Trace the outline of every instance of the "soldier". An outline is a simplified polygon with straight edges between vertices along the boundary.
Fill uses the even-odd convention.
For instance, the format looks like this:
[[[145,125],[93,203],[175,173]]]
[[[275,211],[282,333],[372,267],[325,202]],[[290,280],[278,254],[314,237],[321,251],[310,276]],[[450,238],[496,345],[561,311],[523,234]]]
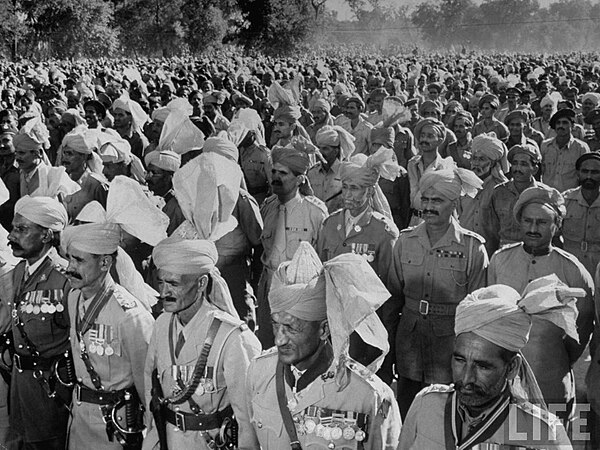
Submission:
[[[24,196],[16,204],[12,230],[8,237],[14,256],[24,258],[15,268],[13,274],[14,297],[6,304],[12,311],[12,324],[15,352],[10,391],[10,441],[17,448],[40,449],[65,449],[69,415],[68,406],[71,400],[71,389],[58,380],[68,384],[67,365],[72,369],[72,360],[69,351],[69,320],[66,309],[70,285],[63,273],[66,263],[58,254],[55,248],[59,241],[59,235],[68,222],[67,212],[57,200],[46,197],[34,197]]]
[[[158,244],[153,251],[153,258],[159,271],[160,292],[165,311],[156,322],[150,343],[146,365],[146,400],[150,404],[150,387],[154,387],[152,408],[155,419],[144,442],[144,449],[158,448],[157,444],[162,435],[161,444],[173,449],[194,448],[206,449],[231,445],[226,448],[254,449],[258,447],[249,419],[244,393],[246,372],[251,359],[260,353],[261,348],[258,340],[238,318],[227,285],[215,267],[218,257],[216,247],[212,242],[204,240],[184,240],[170,238]],[[162,394],[158,395],[156,381],[160,386]],[[167,429],[159,430],[161,423]],[[239,432],[235,432],[236,422]],[[226,441],[233,436],[234,440]]]
[[[362,154],[353,156],[350,161],[341,163],[340,174],[342,182],[342,198],[344,202],[344,208],[332,214],[325,220],[317,242],[316,249],[322,261],[327,261],[341,254],[352,253],[362,256],[370,265],[383,282],[387,283],[387,275],[392,259],[392,251],[399,233],[398,229],[390,217],[390,212],[382,208],[385,198],[378,185],[378,179],[384,167],[393,167],[392,158],[393,154],[391,149],[387,149],[387,160],[380,159],[373,165],[374,155],[368,158]],[[350,352],[352,357],[366,366],[374,359],[373,347],[363,344],[354,333],[351,337]],[[379,312],[389,336],[393,336],[397,325],[398,311],[387,311],[388,306],[394,308],[397,302],[388,300]],[[378,373],[381,379],[389,385],[393,380],[392,366],[394,358],[390,355]],[[384,175],[391,178],[389,174]]]
[[[143,110],[140,104],[129,98],[124,96],[115,100],[112,105],[112,110],[114,117],[114,129],[118,132],[121,137],[129,142],[131,147],[131,153],[141,159],[144,157],[145,150],[149,145],[149,141],[143,133],[142,128],[148,120],[148,116]]]
[[[61,245],[69,261],[67,276],[73,289],[70,293],[68,302],[71,321],[70,337],[76,372],[78,377],[69,428],[69,448],[87,448],[92,442],[95,449],[121,449],[123,444],[138,449],[141,444],[141,412],[144,396],[144,364],[153,324],[152,316],[137,299],[113,280],[109,272],[115,262],[122,231],[119,225],[112,223],[93,223],[65,228],[62,236]]]
[[[266,146],[262,145],[257,142],[256,131],[252,130],[247,130],[245,135],[239,144],[240,165],[244,174],[248,192],[254,197],[260,206],[270,192],[271,170],[272,165],[271,158],[271,152]]]
[[[486,228],[486,221],[489,216],[488,208],[495,186],[508,181],[504,173],[508,168],[508,162],[506,158],[507,150],[505,144],[491,135],[481,134],[473,139],[472,146],[471,169],[483,181],[483,185],[474,198],[467,196],[461,197],[460,202],[459,221],[462,227],[478,233],[486,239],[486,249],[488,253],[493,252],[492,248],[487,247]]]
[[[456,337],[452,359],[453,385],[436,385],[426,388],[418,394],[406,418],[402,431],[398,450],[442,450],[450,448],[514,448],[570,450],[571,446],[563,426],[557,418],[545,408],[536,381],[521,352],[528,341],[532,320],[542,317],[551,317],[546,313],[551,307],[559,319],[571,314],[570,307],[557,300],[559,294],[573,297],[573,291],[551,277],[532,282],[523,298],[516,290],[504,285],[496,285],[480,289],[465,298],[457,307],[455,331]],[[555,292],[550,306],[546,303],[549,290]],[[556,325],[565,327],[557,320]]]
[[[374,312],[390,295],[364,258],[354,254],[341,255],[322,265],[312,247],[304,241],[291,261],[281,265],[274,277],[272,289],[269,296],[276,347],[253,360],[248,370],[246,391],[249,414],[261,448],[265,450],[335,448],[356,448],[384,450],[396,449],[401,422],[391,389],[371,372],[376,370],[388,349],[385,329]],[[363,340],[368,336],[375,346],[383,351],[382,355],[367,369],[346,356],[347,339],[355,328]]]
[[[357,96],[349,97],[345,102],[343,115],[338,116],[333,123],[342,127],[355,137],[355,153],[362,153],[367,154],[370,146],[370,132],[373,127],[361,114],[365,109],[365,105],[362,99]]]
[[[326,205],[329,213],[339,210],[342,206],[343,202],[341,195],[342,189],[339,173],[340,163],[350,157],[354,152],[354,137],[340,126],[324,126],[317,132],[315,140],[323,157],[322,161],[319,162],[310,169],[307,174],[308,179],[316,197],[323,201]]]
[[[600,151],[600,109],[594,109],[587,114],[585,118],[585,123],[592,127],[593,131],[585,140],[589,147],[591,152]]]
[[[527,144],[523,145],[516,145],[509,149],[508,158],[511,168],[512,179],[494,188],[488,209],[489,219],[484,222],[485,226],[486,246],[489,250],[490,255],[500,247],[509,243],[518,242],[520,238],[520,231],[519,224],[514,220],[513,208],[521,192],[530,187],[543,185],[543,183],[536,181],[535,176],[540,168],[541,156],[538,149],[532,145]]]
[[[597,266],[600,261],[600,208],[600,202],[598,198],[600,191],[600,154],[593,152],[582,155],[576,162],[580,187],[563,192],[566,210],[561,230],[564,241],[564,249],[578,258],[590,274],[594,274]]]
[[[261,258],[264,266],[257,292],[258,305],[257,318],[259,328],[257,334],[264,348],[270,348],[273,344],[272,329],[270,325],[270,313],[267,295],[269,291],[272,274],[281,262],[291,259],[301,241],[306,241],[314,245],[317,241],[318,233],[328,212],[324,203],[312,195],[312,191],[306,180],[306,174],[310,164],[309,158],[306,153],[292,149],[278,147],[273,150],[272,186],[274,194],[262,204],[261,213],[264,223],[263,233],[261,237],[264,251]]]
[[[405,416],[415,395],[428,384],[451,382],[450,360],[452,351],[454,319],[456,305],[467,294],[484,285],[488,259],[481,236],[460,226],[452,216],[462,191],[473,197],[482,183],[473,173],[464,169],[456,168],[428,172],[424,174],[419,186],[423,208],[424,223],[402,231],[394,248],[392,264],[389,273],[388,285],[392,294],[400,299],[397,308],[402,311],[395,337],[396,347],[396,367],[399,375],[398,384],[398,398],[401,413]]]
[[[472,133],[473,137],[477,136],[484,133],[494,132],[497,138],[504,142],[508,139],[509,133],[508,129],[505,124],[497,119],[494,115],[500,105],[498,97],[492,94],[485,94],[479,101],[479,109],[482,119],[474,125]]]
[[[554,273],[568,287],[585,289],[586,296],[577,300],[577,328],[578,340],[564,335],[563,331],[540,320],[533,320],[529,343],[523,349],[523,353],[529,362],[537,379],[546,402],[561,405],[562,410],[556,410],[556,414],[563,419],[567,419],[574,408],[575,395],[574,376],[571,369],[582,354],[590,338],[593,328],[595,310],[593,296],[594,284],[591,276],[582,264],[571,254],[552,245],[552,240],[560,227],[565,213],[564,200],[561,194],[553,188],[539,186],[529,188],[522,192],[512,211],[516,220],[520,225],[522,242],[506,246],[493,255],[488,272],[488,284],[505,284],[521,292],[531,280]]]

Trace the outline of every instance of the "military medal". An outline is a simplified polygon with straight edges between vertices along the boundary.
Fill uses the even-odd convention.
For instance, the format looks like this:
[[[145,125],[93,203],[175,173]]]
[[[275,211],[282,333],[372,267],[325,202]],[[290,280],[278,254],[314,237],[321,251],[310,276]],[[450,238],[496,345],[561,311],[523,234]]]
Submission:
[[[204,383],[199,383],[197,388],[195,392],[195,393],[197,396],[201,396],[205,394],[205,388],[203,384]]]
[[[330,427],[324,427],[322,434],[322,438],[329,441],[330,440],[332,440],[332,428]]]
[[[373,253],[368,253],[366,256],[366,260],[369,262],[373,262],[375,258]]]
[[[354,230],[354,231],[358,233],[362,231],[362,229],[359,225],[355,225]]]
[[[210,380],[210,378],[206,380],[205,384],[205,388],[207,392],[212,392],[216,389],[214,389],[214,385],[211,378]]]
[[[312,434],[317,426],[313,418],[309,418],[304,421],[304,425],[308,434]]]
[[[104,349],[101,344],[96,347],[96,354],[100,356],[103,356],[104,354]]]
[[[54,304],[50,304],[48,307],[48,313],[53,314],[56,312],[56,306]]]
[[[336,426],[332,428],[331,429],[331,439],[334,440],[338,440],[342,437],[343,433],[341,428],[337,426]]]
[[[32,314],[34,309],[34,307],[30,302],[26,307],[26,311],[28,314]]]
[[[357,430],[355,434],[355,439],[359,442],[363,441],[365,439],[366,435],[366,433],[362,430]]]
[[[288,401],[288,409],[292,410],[296,408],[298,404],[298,403],[294,397]]]
[[[343,438],[346,440],[353,440],[355,436],[355,432],[353,428],[354,427],[348,426],[343,430]]]
[[[60,303],[59,302],[56,306],[56,311],[59,312],[63,312],[64,310],[64,306]]]
[[[33,313],[34,315],[38,315],[40,312],[40,306],[36,304],[37,305],[33,306]]]
[[[319,437],[323,437],[323,433],[325,429],[325,427],[323,424],[319,423],[320,424],[316,425],[315,432],[316,436]]]
[[[47,314],[49,311],[49,305],[47,303],[43,303],[40,309],[42,313]]]
[[[92,354],[96,353],[96,350],[97,348],[94,342],[90,342],[89,349],[88,348],[89,353],[93,353]]]
[[[109,345],[107,345],[105,349],[105,354],[108,356],[110,356],[114,354],[114,349]]]

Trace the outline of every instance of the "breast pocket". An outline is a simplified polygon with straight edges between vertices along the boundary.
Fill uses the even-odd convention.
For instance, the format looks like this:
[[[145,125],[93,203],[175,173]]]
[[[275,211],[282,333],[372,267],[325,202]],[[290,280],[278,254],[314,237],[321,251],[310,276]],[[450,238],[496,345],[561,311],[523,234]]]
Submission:
[[[442,275],[443,282],[452,283],[458,286],[466,286],[468,281],[466,272],[467,262],[467,256],[461,258],[457,257],[440,257],[438,262],[439,274]]]
[[[584,225],[583,221],[585,213],[583,209],[577,207],[568,210],[566,215],[563,221],[562,229],[564,237],[570,240],[576,240],[583,239],[583,233],[586,231],[583,229]],[[596,215],[596,220],[598,220],[598,216],[600,216],[600,211]],[[595,234],[600,235],[600,230]]]
[[[261,443],[266,443],[265,448],[278,448],[278,444],[281,444],[281,439],[283,435],[283,421],[279,410],[276,403],[271,404],[267,404],[259,397],[252,399],[252,413],[250,419]]]

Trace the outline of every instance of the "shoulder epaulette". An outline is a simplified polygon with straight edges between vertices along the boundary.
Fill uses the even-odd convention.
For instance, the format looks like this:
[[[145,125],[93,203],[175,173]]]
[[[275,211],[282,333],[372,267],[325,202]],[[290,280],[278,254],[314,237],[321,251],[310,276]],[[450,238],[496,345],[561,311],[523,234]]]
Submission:
[[[310,203],[316,206],[321,210],[327,212],[327,208],[324,202],[315,196],[310,195],[308,196],[304,196],[305,199]]]
[[[516,242],[514,243],[506,244],[504,245],[495,252],[496,253],[500,253],[508,250],[513,249],[520,246],[521,244],[521,242]]]
[[[261,208],[266,206],[272,203],[277,199],[277,195],[276,194],[272,194],[271,196],[265,198],[262,203],[261,206]]]
[[[573,188],[566,191],[562,194],[565,200],[573,198],[577,193],[579,189],[580,188]]]
[[[138,306],[136,299],[123,288],[118,287],[114,291],[114,296],[117,301],[123,310],[127,311],[134,308]]]
[[[440,384],[433,384],[421,390],[420,394],[423,395],[434,393],[450,393],[455,391],[454,386],[450,385]]]
[[[230,325],[236,328],[240,328],[243,331],[248,328],[246,323],[241,320],[236,318],[230,314],[224,311],[218,309],[213,312],[213,317],[218,319],[222,322],[226,324]]]
[[[471,230],[465,229],[463,227],[463,233],[468,236],[470,236],[474,238],[483,244],[486,242],[484,237],[483,237],[479,234]]]
[[[517,401],[515,404],[519,409],[528,414],[542,420],[544,422],[553,430],[557,427],[560,422],[560,419],[552,413],[540,408],[532,403],[525,401]]]
[[[399,231],[400,234],[409,233],[415,230],[417,226],[412,226],[404,228]]]
[[[108,189],[109,183],[107,179],[102,175],[91,171],[89,176],[97,181],[104,187],[107,189]]]
[[[263,350],[261,354],[256,356],[254,359],[261,359],[269,357],[276,357],[278,356],[277,347],[274,346],[269,349],[265,350]]]
[[[373,211],[372,216],[374,219],[381,222],[385,225],[384,228],[386,232],[394,237],[398,237],[400,232],[399,232],[398,228],[392,220],[388,217],[383,214],[379,213],[380,212]]]

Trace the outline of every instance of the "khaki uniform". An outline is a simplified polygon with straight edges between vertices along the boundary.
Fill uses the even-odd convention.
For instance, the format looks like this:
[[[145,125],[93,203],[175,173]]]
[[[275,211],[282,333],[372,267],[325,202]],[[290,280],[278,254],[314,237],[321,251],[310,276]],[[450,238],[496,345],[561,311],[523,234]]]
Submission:
[[[121,286],[109,280],[113,284],[114,292],[92,325],[91,329],[83,336],[92,365],[100,378],[102,385],[106,391],[117,391],[134,385],[141,399],[144,399],[144,369],[147,349],[154,321],[150,313],[130,294]],[[78,402],[75,394],[72,406],[72,418],[70,424],[69,448],[76,449],[89,448],[90,444],[96,449],[122,449],[121,445],[115,441],[109,443],[101,410],[97,404]],[[81,357],[81,351],[78,338],[76,334],[75,318],[78,314],[82,320],[86,306],[80,290],[74,290],[68,295],[69,315],[72,319],[70,337],[76,373],[82,384],[91,389],[95,389]],[[76,309],[79,298],[79,311]]]
[[[95,174],[86,169],[86,170],[77,182],[81,185],[81,190],[65,197],[64,200],[64,205],[67,211],[71,223],[74,222],[82,208],[89,203],[94,200],[98,201],[105,208],[108,192],[108,184],[104,178],[100,175]]]
[[[600,198],[597,198],[591,205],[583,198],[580,187],[569,190],[563,193],[565,200],[566,214],[563,220],[562,229],[562,235],[564,239],[564,249],[578,258],[590,274],[594,274],[597,266],[600,261]]]
[[[70,347],[69,338],[69,317],[67,313],[67,295],[70,289],[69,282],[60,270],[67,265],[52,248],[40,266],[25,280],[26,263],[22,260],[13,270],[13,285],[15,289],[15,300],[19,299],[19,307],[11,314],[16,314],[16,320],[21,321],[28,337],[33,343],[43,359],[52,359],[61,357]],[[33,370],[19,370],[18,364],[13,364],[10,389],[10,423],[11,433],[19,442],[30,443],[36,442],[43,445],[45,440],[47,448],[59,448],[65,444],[69,416],[68,411],[55,400],[49,397],[40,384],[33,376]],[[30,357],[31,353],[27,351],[25,341],[14,319],[12,322],[13,340],[16,354],[25,357]],[[62,403],[69,405],[72,391],[57,383],[57,395]],[[52,370],[44,370],[43,375],[48,380],[52,374]],[[14,308],[14,299],[8,303],[9,310]],[[41,309],[42,305],[47,305],[44,313]],[[49,313],[50,304],[54,306]],[[64,379],[66,373],[60,373]]]
[[[368,154],[371,143],[371,139],[370,135],[373,125],[365,120],[362,115],[359,117],[357,125],[352,129],[351,119],[350,119],[344,115],[339,115],[334,121],[335,125],[339,125],[355,137],[355,150],[353,154],[360,154],[358,153]]]
[[[288,383],[284,383],[288,400],[295,399],[295,406],[289,403],[302,449],[308,450],[329,449],[391,450],[396,449],[401,425],[400,415],[392,390],[377,377],[363,375],[364,366],[354,363],[347,363],[348,385],[340,391],[332,367],[295,395]],[[277,351],[273,349],[253,360],[248,370],[246,391],[248,408],[251,423],[257,435],[262,450],[278,450],[290,448],[290,441],[278,405],[275,380],[276,369],[278,360]],[[324,423],[332,417],[332,413],[339,414],[339,429],[343,432],[346,427],[351,427],[353,432],[339,438],[334,440],[336,432],[332,435],[325,434],[329,439],[317,435],[318,427],[312,428],[311,424],[321,425],[316,417],[320,414]],[[364,415],[368,415],[368,426],[364,427],[365,419]],[[365,439],[357,440],[361,433],[366,434]],[[351,425],[352,418],[357,421],[355,425]],[[334,417],[332,425],[336,424]]]
[[[484,120],[477,122],[473,127],[472,132],[472,136],[475,137],[481,134],[486,133],[494,132],[497,138],[502,141],[506,141],[509,135],[509,132],[507,127],[504,123],[493,117],[492,119],[492,123],[490,126],[486,126]]]
[[[248,192],[255,198],[259,205],[264,201],[270,191],[271,173],[272,164],[270,151],[267,147],[253,143],[250,147],[240,149],[240,164],[247,186]]]
[[[589,340],[592,332],[595,311],[593,298],[594,284],[591,276],[579,261],[571,254],[561,249],[552,247],[549,254],[541,256],[533,256],[525,251],[522,242],[502,248],[492,257],[488,271],[488,285],[497,284],[504,284],[514,288],[518,292],[522,292],[528,283],[540,277],[553,274],[569,286],[586,289],[586,297],[577,299],[577,308],[579,312],[577,323],[580,344],[564,337],[564,331],[548,321],[533,316],[529,341],[522,351],[534,372],[546,403],[568,404],[575,399],[574,381],[571,369],[573,365],[581,355]]]
[[[579,183],[575,164],[578,158],[584,154],[590,151],[586,143],[571,136],[569,142],[563,147],[559,148],[556,142],[556,138],[545,140],[542,144],[540,150],[542,157],[542,182],[556,189],[561,192],[577,187]]]
[[[203,414],[213,414],[231,405],[239,426],[238,449],[257,449],[258,445],[249,420],[245,399],[245,384],[246,372],[252,358],[260,354],[261,348],[257,338],[248,329],[243,322],[220,310],[205,300],[197,313],[184,328],[175,318],[174,336],[169,336],[169,330],[172,317],[172,313],[163,313],[156,321],[148,350],[145,373],[146,405],[150,404],[151,395],[150,390],[152,372],[156,367],[164,396],[171,397],[177,384],[173,376],[175,371],[185,367],[191,377],[204,345],[210,325],[214,318],[220,319],[221,323],[208,357],[204,376],[192,399],[200,408]],[[174,449],[209,449],[207,443],[200,431],[182,431],[170,423],[166,423],[168,447]],[[185,342],[179,354],[175,359],[177,367],[173,368],[170,353],[169,338],[173,341],[174,349],[180,332],[185,335]],[[143,448],[147,449],[158,448],[158,438],[157,431],[152,420]],[[176,411],[192,413],[188,401],[180,405],[168,407]],[[214,437],[218,430],[209,430],[209,436]]]
[[[257,318],[259,329],[257,334],[264,348],[270,348],[273,344],[273,337],[271,325],[270,309],[268,301],[268,294],[273,273],[282,262],[291,260],[301,241],[306,241],[314,246],[317,241],[318,234],[324,220],[327,216],[327,210],[325,204],[314,196],[303,196],[298,193],[284,205],[286,209],[285,216],[285,250],[280,254],[275,254],[274,247],[278,220],[280,201],[276,195],[269,197],[263,204],[260,209],[264,224],[261,240],[264,250],[261,258],[264,266],[259,283],[257,296],[258,304]]]
[[[504,421],[491,436],[478,442],[482,444],[488,443],[499,445],[494,449],[503,450],[509,450],[515,448],[554,450],[572,450],[571,444],[563,426],[553,414],[547,412],[528,402],[517,400],[513,398],[508,406],[508,415]],[[416,397],[409,411],[402,429],[398,450],[445,450],[449,448],[459,448],[453,443],[447,444],[445,435],[446,426],[452,426],[446,423],[445,409],[450,396],[454,395],[454,390],[451,386],[439,385],[433,385],[422,390]],[[468,436],[465,429],[462,437]]]
[[[393,295],[401,299],[399,307],[402,311],[396,334],[396,360],[398,374],[405,378],[426,383],[452,382],[450,363],[454,341],[454,318],[456,306],[466,295],[485,285],[488,259],[481,236],[460,226],[453,217],[446,233],[436,244],[430,244],[425,223],[401,231],[395,247],[387,285]]]
[[[330,214],[336,211],[343,207],[343,202],[341,193],[342,189],[342,182],[339,176],[340,160],[336,159],[331,167],[326,170],[320,161],[308,171],[307,176],[309,180],[315,196],[325,203]]]

